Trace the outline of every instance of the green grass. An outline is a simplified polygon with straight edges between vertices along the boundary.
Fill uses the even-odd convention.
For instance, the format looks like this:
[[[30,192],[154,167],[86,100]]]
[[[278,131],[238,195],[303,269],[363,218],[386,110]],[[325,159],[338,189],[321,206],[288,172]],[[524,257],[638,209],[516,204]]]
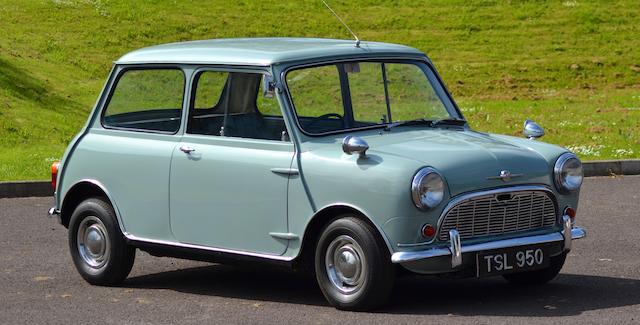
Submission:
[[[329,1],[362,39],[408,44],[428,53],[472,125],[476,130],[519,135],[524,118],[533,118],[547,130],[545,141],[573,148],[583,159],[640,158],[640,1],[473,1],[337,1]],[[0,180],[45,179],[52,159],[60,157],[66,145],[84,123],[114,60],[126,52],[145,46],[168,42],[227,37],[289,36],[345,38],[350,37],[319,1],[219,1],[203,4],[198,1],[102,1],[98,0],[16,1],[0,0],[0,168]]]

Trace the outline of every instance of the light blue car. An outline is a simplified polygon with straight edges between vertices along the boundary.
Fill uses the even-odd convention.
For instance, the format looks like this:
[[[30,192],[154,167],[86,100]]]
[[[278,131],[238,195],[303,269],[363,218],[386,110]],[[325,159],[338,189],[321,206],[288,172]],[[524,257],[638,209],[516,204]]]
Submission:
[[[209,40],[160,45],[131,52],[118,59],[86,124],[70,144],[60,163],[52,166],[52,179],[56,192],[55,206],[50,210],[69,231],[69,247],[78,272],[91,284],[112,285],[125,280],[134,262],[136,247],[153,255],[221,262],[264,262],[315,273],[319,286],[330,304],[340,309],[363,310],[378,307],[389,297],[397,271],[453,277],[479,277],[500,275],[517,284],[543,284],[557,276],[574,239],[585,237],[585,230],[573,225],[583,176],[580,160],[566,149],[536,141],[545,132],[532,121],[525,122],[525,138],[488,134],[471,130],[427,55],[413,48],[392,44],[323,39],[267,38]]]

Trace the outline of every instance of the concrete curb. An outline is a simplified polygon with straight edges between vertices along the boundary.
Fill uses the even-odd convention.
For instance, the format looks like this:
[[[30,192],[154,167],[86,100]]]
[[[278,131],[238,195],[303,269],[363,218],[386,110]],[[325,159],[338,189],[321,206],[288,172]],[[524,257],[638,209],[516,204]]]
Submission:
[[[636,159],[632,160],[611,160],[591,161],[583,162],[583,172],[586,177],[595,176],[625,175],[640,175],[640,159]]]
[[[591,161],[582,162],[585,177],[600,176],[623,175],[640,175],[640,159],[634,159],[630,160],[613,160]],[[0,182],[0,198],[33,197],[44,197],[53,195],[50,181],[21,181],[19,182]]]
[[[53,196],[52,186],[50,181],[21,181],[17,182],[0,182],[0,198],[30,197],[40,197]]]

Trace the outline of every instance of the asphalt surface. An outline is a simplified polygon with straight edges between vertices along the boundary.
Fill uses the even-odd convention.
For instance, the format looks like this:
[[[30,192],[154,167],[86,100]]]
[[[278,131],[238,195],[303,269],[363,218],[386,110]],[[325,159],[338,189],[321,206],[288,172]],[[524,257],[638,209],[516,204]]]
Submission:
[[[68,252],[66,229],[45,215],[51,204],[52,198],[0,199],[0,324],[59,324],[68,323],[131,324],[324,323],[366,323],[527,324],[550,323],[611,324],[640,324],[640,175],[614,178],[589,178],[584,183],[577,219],[579,224],[589,229],[588,237],[576,242],[560,276],[548,285],[530,288],[512,286],[500,278],[457,280],[448,280],[432,277],[404,277],[398,280],[390,304],[384,309],[375,313],[356,313],[339,311],[327,305],[313,278],[256,267],[233,267],[165,258],[156,258],[138,251],[134,269],[125,283],[119,287],[98,287],[87,284],[76,272]]]

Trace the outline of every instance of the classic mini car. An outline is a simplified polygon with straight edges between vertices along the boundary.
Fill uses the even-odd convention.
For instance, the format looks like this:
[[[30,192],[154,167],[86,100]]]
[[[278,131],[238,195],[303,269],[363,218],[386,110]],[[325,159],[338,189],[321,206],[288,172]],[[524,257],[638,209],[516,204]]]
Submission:
[[[480,277],[500,275],[516,284],[543,284],[558,275],[574,239],[585,237],[584,229],[573,226],[583,174],[580,160],[568,150],[535,140],[545,132],[531,120],[525,123],[523,138],[472,131],[426,54],[413,48],[394,44],[324,39],[268,38],[206,40],[162,45],[137,50],[118,59],[85,126],[72,141],[60,162],[52,165],[52,181],[56,192],[55,206],[50,210],[68,230],[69,249],[77,270],[88,283],[111,286],[124,281],[133,266],[136,249],[159,255],[218,262],[266,262],[314,273],[327,302],[340,309],[360,310],[378,307],[389,297],[397,271],[453,277]]]

